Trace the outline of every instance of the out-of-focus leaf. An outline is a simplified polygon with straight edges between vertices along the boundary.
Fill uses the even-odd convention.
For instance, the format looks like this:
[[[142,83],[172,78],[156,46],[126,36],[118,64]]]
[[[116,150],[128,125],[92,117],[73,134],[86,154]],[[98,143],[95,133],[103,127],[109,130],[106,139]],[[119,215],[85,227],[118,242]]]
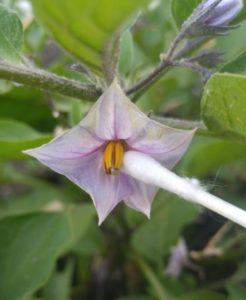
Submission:
[[[238,143],[229,141],[221,140],[217,140],[204,138],[200,138],[190,149],[187,156],[184,158],[183,165],[186,172],[192,176],[201,176],[215,170],[224,165],[246,158],[246,147],[245,143]]]
[[[225,65],[223,67],[221,70],[221,72],[235,73],[242,74],[246,74],[246,52],[243,52],[243,53],[236,57],[236,58],[229,62]]]
[[[36,23],[36,21],[33,21],[25,30],[25,37],[24,35],[25,40],[25,44],[28,48],[36,53],[38,50],[39,52],[45,42],[46,38],[46,35],[43,28]]]
[[[71,108],[69,116],[69,118],[71,126],[78,124],[85,115],[89,108],[89,105],[85,105],[85,103],[81,103],[83,102],[77,99],[73,99],[75,100],[71,103]]]
[[[180,297],[176,300],[208,300],[225,300],[228,298],[225,296],[214,292],[208,291],[197,291],[199,292],[190,293],[186,295]],[[236,300],[235,298],[234,300]]]
[[[163,110],[163,106],[168,112],[168,106],[167,101],[168,99],[174,97],[173,94],[174,90],[176,93],[178,89],[177,87],[178,83],[177,78],[169,77],[165,78],[162,78],[156,83],[139,99],[138,104],[141,110],[145,111],[147,113],[158,113]],[[180,101],[184,101],[182,99],[186,97],[183,92],[182,94],[182,98],[177,97],[179,102]],[[174,101],[171,101],[172,105],[175,107]]]
[[[124,297],[118,298],[115,300],[153,300],[152,298],[145,296],[128,296],[130,297]]]
[[[5,202],[1,202],[0,211],[0,219],[5,218],[10,216],[14,216],[21,215],[29,213],[46,212],[52,212],[64,210],[65,205],[64,198],[63,194],[57,190],[53,189],[43,189],[42,190],[38,189],[34,191],[17,196],[11,197]]]
[[[133,40],[131,32],[128,30],[122,34],[120,44],[119,64],[118,68],[119,68],[120,73],[127,75],[131,70],[133,65],[134,55],[134,51]]]
[[[104,250],[105,252],[106,245],[103,233],[96,223],[93,222],[83,235],[83,240],[79,241],[75,248],[72,250],[81,255],[90,256],[95,253],[95,254],[99,253]]]
[[[169,253],[171,246],[175,245],[180,235],[183,226],[194,219],[197,214],[197,210],[195,206],[167,193],[161,192],[156,200],[158,202],[153,211],[152,216],[150,221],[144,223],[133,233],[132,244],[135,249],[145,257],[154,262],[159,262],[163,257]]]
[[[44,299],[47,300],[70,300],[70,292],[72,279],[74,268],[74,266],[73,261],[68,261],[67,265],[66,265],[65,269],[59,272],[57,271],[53,274],[44,288]]]
[[[4,219],[0,221],[0,275],[1,279],[0,284],[0,299],[19,300],[30,294],[40,287],[48,280],[56,259],[60,253],[61,249],[67,242],[70,236],[70,229],[65,215],[59,213],[35,214],[12,217]]]
[[[4,94],[10,91],[12,87],[12,84],[8,81],[4,80],[0,80],[0,95],[3,94]]]
[[[17,165],[15,168],[15,165],[11,164],[10,165],[8,161],[3,161],[5,162],[0,162],[0,171],[1,169],[0,176],[0,184],[3,183],[15,183],[35,188],[50,188],[51,186],[48,182],[42,179],[33,176],[33,175],[29,174],[25,174],[21,168],[19,169]]]
[[[245,87],[246,83],[246,76],[230,74],[214,74],[208,82],[205,88],[201,106],[203,119],[208,128],[212,131],[243,140],[246,140],[246,91]]]
[[[229,296],[228,300],[245,300],[246,292],[246,287],[235,283],[229,283],[227,286],[227,288],[229,292]]]
[[[4,118],[15,119],[22,122],[27,123],[38,130],[42,132],[48,132],[53,130],[55,124],[55,120],[52,115],[51,111],[48,105],[48,101],[42,92],[30,87],[22,86],[17,86],[19,87],[14,87],[7,93],[0,95],[0,118]],[[32,113],[26,113],[30,111]]]
[[[93,220],[96,213],[96,211],[93,205],[91,204],[84,204],[82,205],[71,205],[68,207],[66,212],[67,216],[71,229],[71,235],[69,243],[68,243],[63,251],[64,252],[68,251],[69,250],[78,243],[82,236],[86,231],[91,224],[92,220]]]
[[[202,0],[172,0],[171,5],[172,14],[177,25],[180,28],[183,23],[191,14],[195,8],[199,3]]]
[[[245,51],[246,37],[246,21],[245,21],[240,24],[240,27],[235,30],[231,31],[229,36],[227,37],[229,38],[221,37],[223,36],[217,38],[216,47],[220,52],[224,54],[222,59],[226,62],[232,61],[232,60],[243,52]]]
[[[169,5],[170,0],[163,0],[161,1],[152,1],[149,6],[148,11],[139,18],[139,20],[134,27],[133,33],[134,39],[134,69],[138,68],[139,74],[137,75],[143,77],[143,74],[146,74],[146,67],[152,68],[155,65],[159,63],[160,57],[159,57],[163,50],[168,48],[171,39],[175,33],[173,23],[173,19],[170,13]]]
[[[19,300],[41,287],[48,279],[55,261],[59,255],[63,254],[74,246],[82,236],[90,225],[95,215],[95,209],[91,204],[73,205],[66,206],[57,198],[47,203],[46,199],[43,199],[46,204],[42,206],[36,207],[36,211],[45,211],[45,213],[38,213],[19,215],[24,208],[22,206],[19,211],[17,205],[12,212],[12,216],[3,218],[0,222],[0,275],[2,279],[0,283],[0,299]],[[26,211],[31,211],[27,206]]]
[[[43,135],[39,133],[27,125],[23,123],[12,120],[2,119],[0,121],[0,160],[21,159],[29,158],[28,156],[23,154],[22,151],[27,149],[36,147],[40,145],[48,142],[52,137],[51,135]]]
[[[39,19],[44,25],[53,35],[58,42],[73,55],[82,62],[98,72],[102,69],[102,55],[107,45],[118,32],[123,27],[124,23],[136,13],[140,7],[148,2],[147,0],[120,0],[116,1],[106,0],[98,0],[94,1],[86,0],[72,0],[68,1],[64,0],[55,0],[51,2],[48,0],[31,0],[36,14]]]
[[[0,4],[0,55],[1,59],[4,59],[13,62],[17,62],[21,60],[21,49],[23,41],[23,33],[22,24],[17,15],[14,11],[10,10],[4,6]]]

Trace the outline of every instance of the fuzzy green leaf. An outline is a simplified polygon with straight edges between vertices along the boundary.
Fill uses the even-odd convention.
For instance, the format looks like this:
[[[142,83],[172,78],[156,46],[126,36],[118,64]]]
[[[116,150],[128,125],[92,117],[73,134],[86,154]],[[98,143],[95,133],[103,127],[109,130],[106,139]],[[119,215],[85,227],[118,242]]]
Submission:
[[[1,119],[0,122],[0,160],[21,159],[29,158],[21,152],[27,149],[36,147],[40,145],[49,141],[52,137],[49,135],[43,135],[39,133],[27,125],[23,123],[11,120]]]
[[[21,50],[23,42],[23,31],[22,24],[16,13],[13,11],[0,4],[0,59],[2,59],[13,62],[17,62],[21,61]]]
[[[195,8],[199,3],[202,0],[172,0],[171,5],[171,9],[173,17],[178,27],[179,29],[183,23],[191,14]]]
[[[59,254],[61,248],[66,242],[69,237],[69,226],[65,216],[59,213],[54,213],[43,214],[41,213],[7,218],[2,220],[0,224],[0,275],[1,279],[0,284],[0,299],[19,300],[24,298],[43,285],[48,279],[52,270],[56,258]]]
[[[142,5],[146,4],[147,0],[120,0],[116,1],[106,0],[72,0],[68,1],[64,0],[56,0],[52,1],[46,0],[31,0],[36,14],[39,19],[61,45],[76,58],[96,72],[100,72],[102,68],[102,55],[109,42],[113,42],[114,39],[124,27],[125,22],[129,20],[138,10]]]
[[[246,76],[243,76],[224,73],[226,74],[215,74],[207,83],[203,96],[201,107],[203,120],[209,129],[227,136],[233,137],[239,140],[246,140],[246,121],[245,117],[246,113],[246,91],[245,87],[246,83]]]

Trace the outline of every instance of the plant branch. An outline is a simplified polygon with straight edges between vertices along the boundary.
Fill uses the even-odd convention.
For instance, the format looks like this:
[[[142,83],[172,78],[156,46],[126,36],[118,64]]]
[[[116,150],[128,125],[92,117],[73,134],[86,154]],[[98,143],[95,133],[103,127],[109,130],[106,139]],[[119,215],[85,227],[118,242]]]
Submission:
[[[14,65],[0,61],[0,78],[16,82],[22,84],[29,85],[46,91],[58,93],[64,95],[73,97],[84,100],[93,101],[97,99],[101,95],[102,91],[93,85],[91,84],[83,84],[78,81],[59,76],[36,68],[28,68],[22,65]]]
[[[133,100],[137,100],[135,99],[140,95],[151,85],[158,79],[166,72],[167,72],[170,66],[171,66],[170,62],[164,60],[160,62],[158,66],[145,77],[127,90],[126,93],[128,95],[132,95],[130,94],[138,93],[134,96]]]
[[[214,72],[202,66],[197,63],[194,63],[188,60],[182,60],[178,61],[172,61],[171,64],[172,66],[177,67],[187,68],[188,69],[193,70],[201,75],[203,81],[206,82]]]
[[[208,130],[202,121],[191,121],[179,119],[163,117],[161,116],[150,116],[150,118],[154,120],[167,126],[179,129],[190,130],[197,128],[196,134],[203,136],[218,138],[222,138],[221,135],[218,134],[214,132]]]
[[[193,50],[200,46],[209,39],[205,38],[201,38],[189,41],[177,51],[176,50],[179,43],[183,39],[183,34],[179,34],[174,40],[169,48],[166,55],[164,55],[160,63],[148,74],[142,79],[126,91],[127,95],[131,95],[134,94],[133,100],[137,100],[140,96],[162,76],[169,71],[170,67],[172,67],[172,60],[176,60]]]
[[[153,116],[155,115],[149,117],[154,120],[167,126],[179,129],[190,130],[197,128],[196,134],[197,134],[201,136],[210,137],[221,139],[225,139],[238,142],[244,142],[245,144],[245,139],[241,137],[220,133],[215,132],[211,131],[206,127],[202,121],[192,121],[179,119],[163,117],[161,116]]]

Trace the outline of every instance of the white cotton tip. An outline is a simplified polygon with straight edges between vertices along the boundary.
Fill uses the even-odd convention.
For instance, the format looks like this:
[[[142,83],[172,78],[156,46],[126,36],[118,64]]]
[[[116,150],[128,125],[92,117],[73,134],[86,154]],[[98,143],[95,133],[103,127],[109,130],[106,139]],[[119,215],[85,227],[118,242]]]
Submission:
[[[123,168],[124,172],[138,180],[164,189],[192,202],[197,203],[213,211],[238,224],[246,228],[246,211],[243,210],[203,190],[200,186],[199,182],[180,177],[171,171],[162,166],[161,164],[149,156],[139,152],[129,151],[124,154]]]

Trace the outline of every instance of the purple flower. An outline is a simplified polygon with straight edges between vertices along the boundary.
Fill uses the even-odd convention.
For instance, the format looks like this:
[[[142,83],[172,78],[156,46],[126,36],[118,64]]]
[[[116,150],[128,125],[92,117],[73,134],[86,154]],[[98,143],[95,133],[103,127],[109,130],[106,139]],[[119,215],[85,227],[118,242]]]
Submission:
[[[212,11],[209,15],[205,22],[207,25],[212,26],[223,26],[228,24],[240,11],[243,7],[243,0],[222,0]],[[207,8],[212,5],[215,1],[216,0],[207,0],[204,4],[204,8]]]
[[[108,215],[119,202],[123,200],[126,205],[143,213],[149,217],[151,208],[151,204],[158,188],[144,183],[126,174],[121,168],[125,151],[132,150],[147,154],[155,159],[168,168],[173,167],[185,152],[195,132],[175,129],[162,125],[150,119],[135,106],[125,95],[115,80],[93,106],[86,117],[76,126],[41,147],[25,151],[28,154],[36,158],[45,165],[57,172],[64,175],[90,195],[97,210],[100,225]]]
[[[189,265],[189,256],[188,249],[186,243],[184,239],[180,239],[177,244],[176,246],[171,249],[171,254],[169,258],[167,267],[165,271],[165,272],[169,277],[177,279],[181,274],[185,266]]]

